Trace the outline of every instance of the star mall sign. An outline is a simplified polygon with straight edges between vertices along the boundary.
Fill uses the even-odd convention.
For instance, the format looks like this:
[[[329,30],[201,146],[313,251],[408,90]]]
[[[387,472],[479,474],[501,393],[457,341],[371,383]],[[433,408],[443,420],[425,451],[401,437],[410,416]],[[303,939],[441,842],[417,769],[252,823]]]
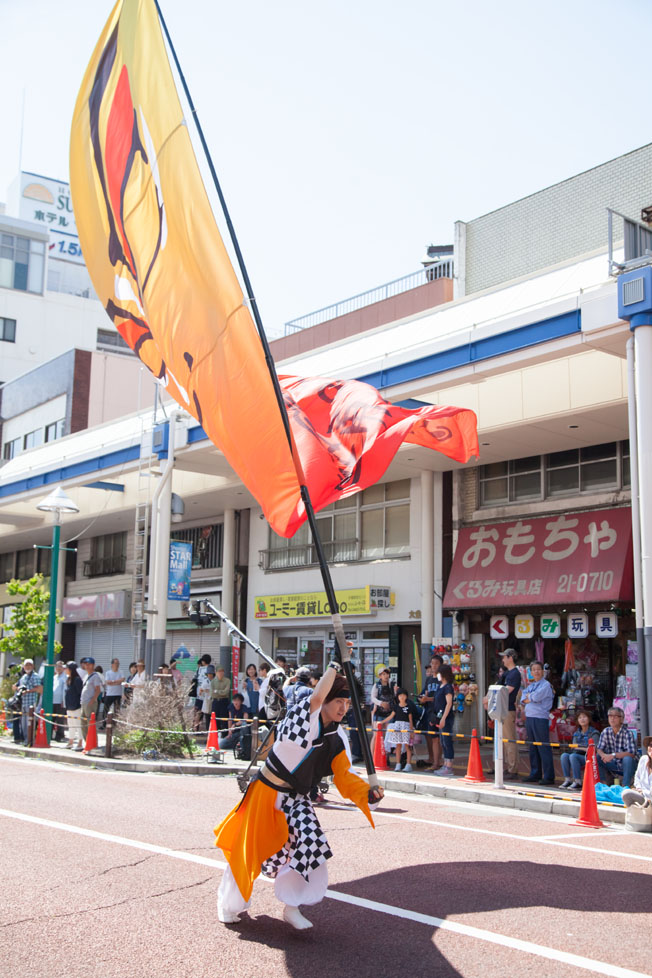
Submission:
[[[529,519],[525,517],[508,523],[485,524],[461,529],[443,605],[448,609],[551,605],[629,600],[633,597],[631,509],[623,507]]]

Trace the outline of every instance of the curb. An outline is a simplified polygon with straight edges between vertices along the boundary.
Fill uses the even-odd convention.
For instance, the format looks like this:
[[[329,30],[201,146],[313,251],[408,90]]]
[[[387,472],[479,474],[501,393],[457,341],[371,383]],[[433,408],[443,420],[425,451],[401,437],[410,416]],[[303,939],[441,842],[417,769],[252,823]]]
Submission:
[[[424,780],[408,779],[402,776],[385,775],[378,780],[385,790],[440,798],[459,803],[474,803],[496,808],[506,808],[537,813],[554,814],[573,819],[579,815],[580,798],[527,791],[527,793],[511,787],[500,789],[464,785],[461,775],[453,784],[423,774]],[[50,761],[56,763],[83,766],[95,769],[140,773],[177,774],[196,776],[233,776],[243,772],[248,764],[222,764],[210,765],[205,762],[173,761],[151,761],[108,759],[101,755],[74,753],[51,753],[49,749],[35,749],[0,741],[0,754]],[[618,824],[625,823],[625,809],[618,806],[598,804],[598,812],[603,821]]]

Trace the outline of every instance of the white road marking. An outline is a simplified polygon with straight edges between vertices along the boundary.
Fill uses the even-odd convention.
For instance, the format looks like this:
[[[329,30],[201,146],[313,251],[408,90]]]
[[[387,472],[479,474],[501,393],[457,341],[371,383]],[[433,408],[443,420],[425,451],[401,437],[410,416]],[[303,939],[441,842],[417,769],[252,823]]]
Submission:
[[[359,908],[363,908],[461,935],[590,971],[613,978],[652,978],[650,975],[567,952],[478,928],[465,924],[428,915],[329,889],[325,894],[328,898]],[[101,832],[4,809],[0,809],[0,816],[75,834],[217,869],[225,870],[226,863],[218,860]],[[260,877],[265,882],[273,882]]]
[[[386,813],[379,809],[373,812],[374,817],[381,817],[431,825],[457,831],[474,833],[499,837],[526,843],[530,846],[534,843],[539,843],[590,852],[599,853],[600,855],[646,862],[652,862],[652,856],[640,855],[604,848],[573,844],[557,840],[553,837],[523,836],[516,834],[480,828],[475,826],[464,826],[442,821],[418,818],[391,813]],[[630,833],[612,831],[608,834],[610,839],[615,834],[623,835]],[[581,833],[569,835],[575,838],[594,833]]]

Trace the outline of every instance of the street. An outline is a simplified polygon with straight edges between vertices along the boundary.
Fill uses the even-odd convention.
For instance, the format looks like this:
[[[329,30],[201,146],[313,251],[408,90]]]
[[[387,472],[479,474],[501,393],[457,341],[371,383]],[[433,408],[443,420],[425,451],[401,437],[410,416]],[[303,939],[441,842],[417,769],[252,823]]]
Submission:
[[[239,925],[227,928],[217,922],[215,897],[224,861],[212,844],[212,827],[241,796],[233,779],[78,770],[41,761],[1,757],[0,820],[4,878],[0,944],[0,960],[11,963],[11,973],[76,976],[210,976],[223,973],[271,978],[348,974],[368,978],[398,975],[499,978],[513,974],[552,978],[593,975],[631,976],[650,974],[649,949],[652,942],[651,837],[627,833],[618,827],[595,831],[571,826],[564,817],[506,810],[389,792],[375,816],[376,831],[332,789],[318,813],[332,846],[329,897],[319,906],[305,909],[315,928],[298,934],[284,923],[270,883],[257,880],[251,911]]]

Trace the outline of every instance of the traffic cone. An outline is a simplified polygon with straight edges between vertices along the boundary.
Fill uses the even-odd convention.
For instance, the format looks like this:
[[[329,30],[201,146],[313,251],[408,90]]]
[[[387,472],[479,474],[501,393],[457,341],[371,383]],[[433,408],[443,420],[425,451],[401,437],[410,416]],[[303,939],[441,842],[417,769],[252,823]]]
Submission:
[[[590,740],[587,752],[579,815],[578,819],[572,824],[587,827],[599,828],[606,827],[599,817],[595,789],[595,785],[599,780],[599,774],[597,766],[596,749],[594,743]]]
[[[463,780],[467,782],[476,783],[482,783],[487,781],[483,772],[479,743],[476,728],[472,732],[471,744],[467,768],[467,772]]]
[[[84,749],[84,753],[88,753],[92,750],[98,748],[98,742],[96,724],[95,713],[92,712],[89,725]]]
[[[219,742],[216,721],[216,717],[214,712],[212,712],[210,721],[209,730],[206,746],[206,753],[211,752],[209,751],[219,749]]]
[[[48,740],[44,715],[44,710],[41,708],[38,721],[37,730],[33,746],[36,748],[49,748],[50,745]]]
[[[389,768],[384,743],[384,728],[378,728],[376,732],[376,736],[374,748],[374,755],[373,760],[376,771],[387,771]]]

